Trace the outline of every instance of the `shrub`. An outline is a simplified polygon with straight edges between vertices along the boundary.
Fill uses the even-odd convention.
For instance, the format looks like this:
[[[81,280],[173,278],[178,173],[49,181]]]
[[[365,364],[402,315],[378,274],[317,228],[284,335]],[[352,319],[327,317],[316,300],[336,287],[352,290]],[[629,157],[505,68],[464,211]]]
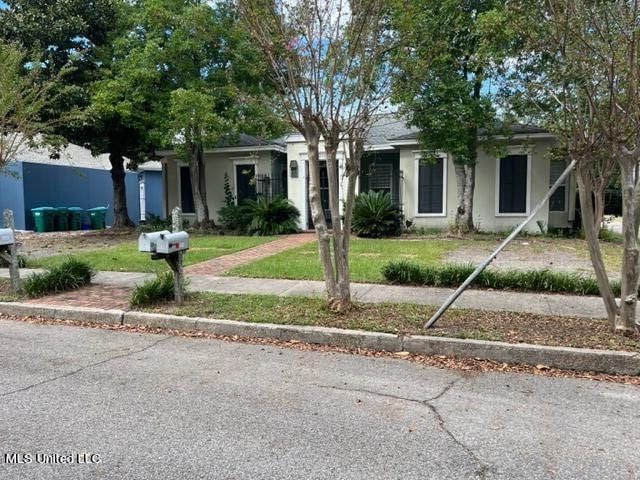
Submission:
[[[32,297],[75,289],[82,287],[90,283],[95,273],[92,267],[86,262],[71,257],[58,266],[49,268],[44,272],[32,275],[26,278],[22,285],[27,295]]]
[[[359,237],[372,238],[382,238],[386,237],[397,236],[402,233],[402,227],[403,217],[400,210],[397,206],[392,205],[391,199],[388,193],[372,191],[370,192],[362,193],[357,196],[354,203],[352,228]]]
[[[251,214],[246,205],[238,205],[233,204],[229,205],[226,205],[219,210],[218,211],[219,224],[225,229],[242,233],[246,233],[248,227],[252,220]]]
[[[160,274],[154,279],[146,281],[142,284],[135,287],[130,300],[130,304],[136,307],[153,304],[162,301],[174,300],[174,280],[172,272],[165,272]]]
[[[300,214],[298,210],[288,199],[281,197],[277,197],[270,199],[260,196],[257,201],[249,200],[246,203],[247,211],[251,218],[251,222],[248,226],[248,233],[263,236],[276,235],[294,233],[298,231],[298,222]]]
[[[172,226],[172,219],[170,218],[163,219],[159,216],[149,213],[147,216],[147,220],[145,225],[150,231],[171,230]]]
[[[527,291],[538,291],[564,293],[571,293],[581,295],[599,295],[597,283],[594,278],[573,273],[555,272],[548,269],[520,271],[515,270],[507,271],[486,270],[477,277],[474,283],[481,288],[522,290]],[[450,287],[458,287],[476,268],[470,264],[447,264],[435,267],[423,265],[405,260],[396,260],[385,265],[382,270],[383,275],[390,283]],[[615,294],[619,295],[620,285],[615,281],[612,285]]]

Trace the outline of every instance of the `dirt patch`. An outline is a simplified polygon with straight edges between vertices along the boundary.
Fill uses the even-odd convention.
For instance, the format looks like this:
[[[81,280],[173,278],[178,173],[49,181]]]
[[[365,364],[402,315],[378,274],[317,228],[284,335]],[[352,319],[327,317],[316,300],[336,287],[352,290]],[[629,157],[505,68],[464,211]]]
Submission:
[[[534,240],[516,241],[499,254],[497,258],[492,262],[491,267],[500,270],[520,270],[549,269],[560,272],[570,272],[588,275],[593,275],[593,270],[590,260],[586,258],[572,245],[559,242]],[[493,244],[488,242],[470,242],[470,244],[447,254],[445,261],[451,263],[470,263],[477,266],[484,261],[487,257],[500,243]],[[616,271],[609,271],[611,280],[618,280],[620,273]]]
[[[137,240],[138,233],[132,230],[120,231],[105,230],[103,231],[48,232],[44,233],[28,232],[17,232],[17,240],[20,244],[19,254],[24,255],[28,258],[37,258],[102,249]]]

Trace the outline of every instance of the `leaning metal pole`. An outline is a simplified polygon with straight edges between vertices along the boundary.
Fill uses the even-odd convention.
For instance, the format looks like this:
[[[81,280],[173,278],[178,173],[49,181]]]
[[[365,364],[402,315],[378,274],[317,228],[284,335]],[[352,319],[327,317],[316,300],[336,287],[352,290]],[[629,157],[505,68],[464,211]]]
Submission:
[[[538,212],[548,201],[553,194],[562,183],[576,165],[576,160],[573,160],[552,186],[540,203],[532,210],[530,214],[498,247],[487,259],[473,271],[470,275],[445,302],[423,327],[428,328],[432,327],[438,320],[450,307],[464,291],[476,278],[481,273],[482,273],[496,257],[522,230],[535,216]]]

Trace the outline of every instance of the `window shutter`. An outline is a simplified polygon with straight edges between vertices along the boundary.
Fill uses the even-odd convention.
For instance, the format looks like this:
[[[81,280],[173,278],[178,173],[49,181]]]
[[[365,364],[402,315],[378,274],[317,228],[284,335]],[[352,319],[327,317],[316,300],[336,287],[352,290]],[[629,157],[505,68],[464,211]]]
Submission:
[[[526,213],[527,177],[527,155],[511,155],[501,159],[499,169],[500,178],[499,187],[499,213],[515,213],[522,214]]]

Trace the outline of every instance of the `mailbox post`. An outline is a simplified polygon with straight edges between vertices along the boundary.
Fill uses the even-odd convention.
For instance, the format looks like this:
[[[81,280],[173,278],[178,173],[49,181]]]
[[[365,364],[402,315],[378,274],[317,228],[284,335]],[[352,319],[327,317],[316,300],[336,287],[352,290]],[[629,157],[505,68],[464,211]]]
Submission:
[[[175,300],[178,305],[182,304],[184,300],[184,277],[183,260],[184,252],[189,249],[189,236],[186,232],[181,231],[182,221],[182,212],[178,206],[172,212],[173,233],[166,230],[157,232],[143,233],[139,236],[138,243],[138,248],[140,252],[150,252],[152,260],[165,260],[173,271],[174,279],[174,292]]]
[[[5,209],[3,213],[5,228],[0,229],[0,257],[4,259],[9,265],[9,267],[12,290],[16,293],[20,292],[21,286],[19,271],[19,262],[17,252],[17,247],[15,237],[15,227],[13,211],[9,209]]]

